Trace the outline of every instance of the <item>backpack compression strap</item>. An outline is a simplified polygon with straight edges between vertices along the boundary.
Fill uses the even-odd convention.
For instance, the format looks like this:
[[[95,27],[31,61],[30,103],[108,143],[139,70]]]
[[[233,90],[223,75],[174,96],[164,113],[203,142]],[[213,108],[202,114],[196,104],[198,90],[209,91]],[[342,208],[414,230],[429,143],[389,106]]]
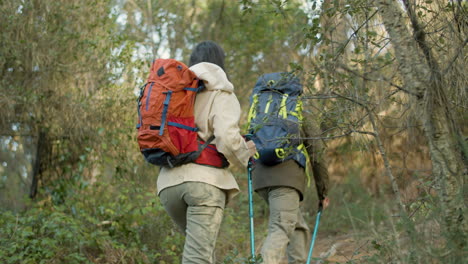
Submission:
[[[174,92],[170,91],[166,91],[168,92],[163,92],[166,96],[164,103],[163,111],[162,115],[161,126],[160,130],[159,135],[162,136],[164,132],[164,128],[166,123],[167,113],[172,94]],[[205,88],[203,81],[199,80],[199,85],[197,88],[185,87],[184,90],[197,93]],[[168,122],[168,125],[170,125],[178,127],[192,131],[197,131],[199,130],[195,127],[191,127],[180,124],[173,122]]]
[[[214,144],[210,144],[215,138],[214,134],[205,142],[199,139],[199,150],[197,151],[199,154],[198,158],[193,162],[197,164],[218,168],[224,168],[229,166],[229,163],[222,153],[219,152]]]
[[[140,110],[141,104],[141,100],[144,94],[144,90],[146,86],[149,83],[144,83],[140,88],[140,92],[139,96],[137,100],[137,106],[138,118],[139,122],[136,127],[138,130],[141,127],[142,123],[142,118]]]

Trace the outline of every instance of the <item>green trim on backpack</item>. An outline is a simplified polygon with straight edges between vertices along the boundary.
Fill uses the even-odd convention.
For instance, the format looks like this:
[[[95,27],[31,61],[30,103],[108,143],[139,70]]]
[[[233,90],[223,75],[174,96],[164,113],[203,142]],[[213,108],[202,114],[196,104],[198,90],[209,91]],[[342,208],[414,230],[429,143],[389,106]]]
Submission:
[[[273,101],[273,97],[270,93],[270,96],[267,103],[265,107],[264,113],[268,113],[269,111],[270,106],[272,101]]]
[[[283,94],[283,96],[280,107],[278,115],[285,119],[286,119],[288,114],[286,104],[286,102],[289,96],[288,94]]]

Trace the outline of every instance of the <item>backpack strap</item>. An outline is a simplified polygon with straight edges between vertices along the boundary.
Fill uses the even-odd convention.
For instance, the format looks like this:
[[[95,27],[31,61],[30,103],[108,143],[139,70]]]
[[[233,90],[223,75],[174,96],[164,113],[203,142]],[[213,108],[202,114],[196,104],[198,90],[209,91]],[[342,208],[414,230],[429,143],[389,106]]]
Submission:
[[[302,142],[297,148],[297,150],[301,152],[305,157],[306,161],[305,166],[305,171],[307,179],[307,186],[310,187],[310,183],[311,179],[310,174],[310,165],[311,167],[310,159],[309,155],[304,144]]]
[[[163,94],[166,94],[166,96],[165,100],[163,104],[164,104],[162,115],[161,124],[161,126],[159,134],[161,136],[163,135],[165,124],[167,116],[167,113],[169,105],[170,100],[172,95],[172,91],[163,92]]]
[[[191,131],[196,132],[199,130],[197,127],[193,127],[189,126],[174,122],[168,122],[167,125],[168,125],[184,129]]]
[[[149,88],[148,95],[147,93],[146,101],[145,110],[147,111],[149,106],[149,102],[151,93],[154,83],[155,82],[151,82],[151,84]]]
[[[141,127],[142,123],[142,118],[140,110],[141,104],[142,106],[141,100],[144,94],[144,92],[145,88],[148,83],[145,83],[139,88],[140,90],[139,96],[137,100],[137,110],[139,122],[136,126],[137,130],[138,129]]]
[[[201,151],[207,147],[207,146],[211,144],[211,143],[215,138],[215,137],[213,134],[208,140],[201,145],[199,147],[199,151]]]
[[[215,138],[214,134],[205,142],[199,142],[199,151],[198,149],[199,156],[194,161],[194,163],[201,165],[213,167],[218,168],[225,168],[229,166],[229,163],[223,154],[218,151],[215,145],[209,143],[211,143]]]
[[[189,87],[184,88],[184,90],[195,92],[197,93],[201,91],[205,88],[204,82],[200,79],[198,79],[198,86],[197,88],[193,88]]]

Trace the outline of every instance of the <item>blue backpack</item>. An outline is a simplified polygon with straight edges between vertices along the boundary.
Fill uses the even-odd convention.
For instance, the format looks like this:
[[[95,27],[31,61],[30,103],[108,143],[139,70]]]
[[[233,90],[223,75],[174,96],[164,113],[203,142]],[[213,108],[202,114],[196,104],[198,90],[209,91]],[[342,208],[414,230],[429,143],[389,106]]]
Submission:
[[[294,75],[290,73],[285,72],[283,73],[270,73],[262,75],[257,82],[250,97],[250,107],[248,119],[248,131],[252,135],[252,139],[255,143],[258,151],[254,158],[263,164],[269,166],[273,166],[290,159],[294,160],[302,167],[306,169],[308,175],[308,169],[309,157],[300,135],[303,121],[301,96],[303,92],[303,88],[298,78]]]

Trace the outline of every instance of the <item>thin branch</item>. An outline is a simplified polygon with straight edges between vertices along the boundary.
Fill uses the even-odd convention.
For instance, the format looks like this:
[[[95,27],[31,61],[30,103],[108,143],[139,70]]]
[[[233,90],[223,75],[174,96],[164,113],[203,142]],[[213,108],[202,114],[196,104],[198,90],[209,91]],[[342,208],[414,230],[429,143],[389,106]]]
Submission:
[[[351,257],[351,261],[355,256],[359,255],[360,250],[369,243],[369,240],[367,240],[367,241],[357,248],[355,249]]]
[[[328,99],[339,98],[339,96],[330,95],[324,94],[315,94],[317,95],[303,96],[302,99]]]
[[[398,185],[394,176],[392,172],[392,168],[387,156],[385,149],[379,135],[378,128],[373,116],[370,112],[369,114],[369,119],[375,132],[375,137],[382,159],[383,159],[387,174],[390,179],[392,186],[392,188],[395,194],[398,203],[402,212],[406,212],[405,207],[402,201]]]
[[[364,103],[357,99],[350,97],[345,96],[337,93],[334,91],[332,91],[331,94],[332,94],[339,97],[339,98],[347,100],[359,105],[364,108],[367,109],[367,105],[364,104]]]
[[[355,30],[343,45],[337,53],[334,59],[335,60],[337,59],[340,54],[344,51],[346,47],[350,42],[353,37],[357,35],[357,34],[363,26],[367,24],[376,14],[378,11],[378,9],[377,9]]]
[[[346,71],[355,75],[356,76],[360,77],[364,80],[369,81],[381,81],[377,79],[373,79],[363,75],[351,69],[345,65],[341,64],[339,64],[338,67],[339,67]],[[419,98],[419,97],[417,94],[410,91],[396,84],[384,77],[381,79],[399,90],[411,95],[415,96]]]
[[[463,43],[457,50],[455,54],[451,60],[450,61],[448,66],[443,71],[442,76],[445,76],[452,67],[455,62],[459,56],[459,55],[463,53],[463,50],[466,45],[468,42],[468,36]]]
[[[375,137],[378,135],[374,132],[366,131],[356,130],[352,130],[352,132],[354,132],[362,134],[370,135],[374,137]]]
[[[374,136],[376,140],[378,148],[379,148],[380,154],[384,162],[385,171],[391,182],[392,188],[397,200],[398,204],[400,208],[401,212],[406,213],[405,207],[402,201],[398,185],[394,176],[392,172],[392,168],[387,156],[385,149],[379,135],[377,124],[371,111],[368,106],[364,104],[358,100],[332,92],[334,94],[339,96],[344,99],[355,103],[359,105],[365,109],[368,113],[369,120],[374,130]]]

